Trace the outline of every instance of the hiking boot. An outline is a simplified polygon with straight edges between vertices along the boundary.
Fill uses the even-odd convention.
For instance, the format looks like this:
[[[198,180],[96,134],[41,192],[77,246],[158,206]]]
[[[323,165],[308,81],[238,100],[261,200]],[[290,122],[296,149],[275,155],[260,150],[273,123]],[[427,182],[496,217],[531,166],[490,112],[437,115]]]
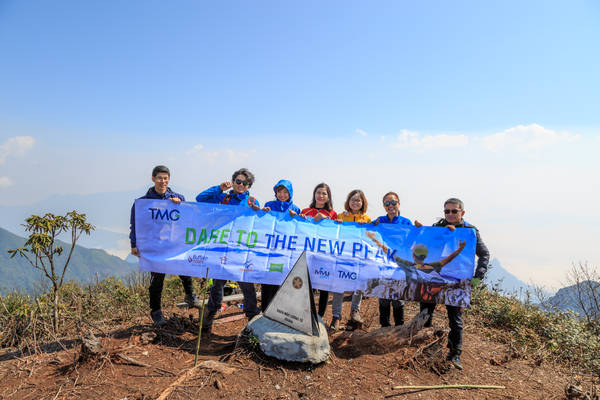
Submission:
[[[151,313],[151,319],[152,317],[154,327],[159,327],[165,325],[168,321],[163,317],[162,310],[157,310],[152,312]]]
[[[333,317],[330,324],[329,329],[331,333],[332,333],[336,332],[339,328],[339,320],[341,320],[337,317]]]
[[[202,307],[202,302],[194,292],[190,295],[186,294],[184,300],[185,304],[186,302],[188,306],[190,308],[198,308]]]
[[[216,314],[216,311],[211,311],[206,307],[205,306],[204,313],[202,319],[202,324],[203,330],[207,329],[209,332],[212,327],[213,322]]]
[[[352,310],[351,312],[350,319],[354,322],[362,325],[364,321],[363,320],[358,310]]]
[[[456,368],[460,370],[463,370],[463,367],[460,360],[460,356],[457,354],[449,354],[447,358],[454,366]]]

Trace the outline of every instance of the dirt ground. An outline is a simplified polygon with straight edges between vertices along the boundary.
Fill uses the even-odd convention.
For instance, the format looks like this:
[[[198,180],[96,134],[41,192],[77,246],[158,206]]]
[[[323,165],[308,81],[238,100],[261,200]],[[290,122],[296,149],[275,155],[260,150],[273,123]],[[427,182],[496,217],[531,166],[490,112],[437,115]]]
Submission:
[[[198,317],[197,311],[172,309],[165,314],[169,319],[167,326],[159,331],[152,329],[149,317],[130,321],[125,325],[113,327],[104,335],[94,331],[102,343],[103,353],[86,359],[82,358],[80,341],[76,338],[43,346],[42,352],[32,355],[23,355],[5,348],[0,353],[0,399],[157,399],[169,386],[174,390],[165,398],[172,399],[206,398],[293,399],[508,399],[566,399],[565,386],[579,382],[587,392],[592,387],[564,369],[539,359],[514,358],[514,350],[494,340],[494,332],[478,329],[465,317],[464,351],[462,358],[464,370],[460,371],[449,365],[432,367],[426,357],[412,358],[415,349],[404,348],[382,355],[367,354],[352,358],[333,343],[330,361],[317,366],[282,362],[235,342],[247,322],[238,306],[232,305],[216,319],[210,343],[204,337],[200,347],[199,362],[210,360],[220,361],[233,369],[233,373],[225,373],[209,368],[196,369],[190,374],[184,375],[193,365],[197,338],[197,325],[189,319]],[[393,389],[401,385],[441,385],[445,384],[500,385],[506,389],[441,389],[433,390]],[[369,331],[379,328],[377,299],[364,299],[361,313],[366,322],[364,330]],[[443,307],[438,306],[433,324],[447,330],[447,318]],[[407,320],[417,313],[417,305],[409,303],[407,307]],[[349,315],[349,301],[344,301],[344,316]],[[332,342],[344,332],[338,332],[330,338]],[[331,316],[329,308],[324,320],[329,321]],[[173,385],[182,376],[179,384]]]

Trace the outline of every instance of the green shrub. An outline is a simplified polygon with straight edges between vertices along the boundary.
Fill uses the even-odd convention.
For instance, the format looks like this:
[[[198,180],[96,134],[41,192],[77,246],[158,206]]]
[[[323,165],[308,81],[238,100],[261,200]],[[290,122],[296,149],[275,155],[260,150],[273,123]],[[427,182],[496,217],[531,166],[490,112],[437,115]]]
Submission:
[[[508,334],[502,339],[526,349],[530,352],[538,354],[543,351],[553,359],[568,363],[570,365],[600,375],[600,339],[592,327],[577,318],[573,312],[557,312],[542,310],[537,306],[528,302],[523,303],[513,297],[508,297],[482,287],[472,290],[472,306],[467,312],[476,316],[471,320],[484,326],[500,330]]]

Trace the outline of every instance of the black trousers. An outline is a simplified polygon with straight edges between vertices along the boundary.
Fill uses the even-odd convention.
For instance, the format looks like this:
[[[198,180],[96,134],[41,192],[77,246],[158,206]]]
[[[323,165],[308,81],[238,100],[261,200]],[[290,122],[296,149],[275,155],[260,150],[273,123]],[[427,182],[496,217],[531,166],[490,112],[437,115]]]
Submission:
[[[404,302],[400,300],[395,300],[380,298],[379,301],[379,315],[380,325],[383,327],[387,327],[391,326],[390,321],[390,305],[392,306],[395,326],[404,325]]]
[[[323,317],[326,311],[327,305],[328,303],[329,293],[328,291],[320,290],[319,293],[319,297],[318,312],[319,316]]]
[[[461,307],[446,305],[447,312],[450,330],[448,338],[448,344],[447,346],[452,354],[460,355],[462,351],[462,333],[463,329],[462,312]],[[427,310],[429,317],[424,327],[430,327],[432,324],[432,319],[436,304],[430,303],[421,303],[420,306],[421,311]]]
[[[265,284],[261,284],[261,311],[264,313],[266,309],[274,297],[276,293],[280,286],[278,285]]]
[[[163,286],[165,275],[164,273],[159,273],[151,272],[151,276],[149,290],[149,298],[150,308],[152,312],[156,311],[161,309],[161,302]],[[179,275],[186,295],[193,295],[193,282],[191,277],[187,276],[183,276]]]

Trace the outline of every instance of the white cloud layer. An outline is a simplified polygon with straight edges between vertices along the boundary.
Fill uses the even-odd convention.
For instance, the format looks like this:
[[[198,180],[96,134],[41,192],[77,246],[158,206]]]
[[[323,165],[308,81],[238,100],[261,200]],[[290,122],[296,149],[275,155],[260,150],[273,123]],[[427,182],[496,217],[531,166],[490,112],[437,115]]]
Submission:
[[[356,129],[356,132],[362,136],[364,137],[368,136],[368,133],[361,129]]]
[[[481,140],[482,145],[487,149],[491,151],[501,151],[507,148],[513,149],[519,152],[530,152],[542,149],[544,147],[561,143],[569,143],[579,140],[581,136],[568,133],[559,133],[545,128],[538,124],[531,124],[529,125],[519,125],[491,135],[483,137]]]
[[[246,151],[238,151],[231,148],[227,148],[219,150],[210,150],[201,144],[196,144],[185,152],[186,156],[197,159],[209,164],[214,164],[222,160],[225,160],[231,163],[241,162],[245,162],[255,153],[254,149]]]
[[[188,155],[192,155],[200,153],[203,149],[205,147],[201,144],[197,144],[189,149],[186,153]]]
[[[0,188],[6,188],[10,186],[12,186],[13,183],[9,177],[3,176],[4,177],[0,177]]]
[[[437,135],[422,135],[417,132],[406,130],[402,130],[393,146],[400,148],[418,148],[422,149],[441,148],[450,148],[463,147],[468,145],[469,141],[468,137],[464,134],[456,135],[441,134]]]
[[[7,139],[0,147],[0,164],[4,163],[7,157],[11,156],[16,157],[25,155],[33,146],[35,142],[34,138],[30,136],[18,136]]]

